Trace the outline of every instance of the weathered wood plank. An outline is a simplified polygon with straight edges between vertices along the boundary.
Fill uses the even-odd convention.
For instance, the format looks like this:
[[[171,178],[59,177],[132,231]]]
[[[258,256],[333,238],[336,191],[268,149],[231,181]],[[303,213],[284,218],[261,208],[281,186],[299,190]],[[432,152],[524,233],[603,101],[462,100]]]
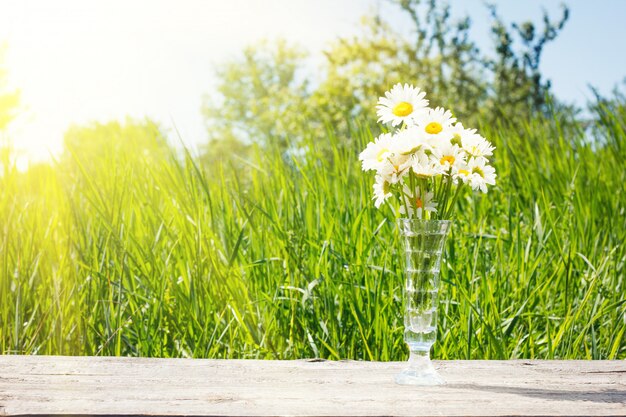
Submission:
[[[0,415],[49,414],[78,415],[117,415],[280,416],[402,416],[469,415],[473,416],[606,415],[626,415],[626,361],[442,361],[435,364],[448,384],[434,387],[398,386],[393,381],[393,375],[403,367],[404,363],[360,362],[259,361],[77,357],[0,356]]]

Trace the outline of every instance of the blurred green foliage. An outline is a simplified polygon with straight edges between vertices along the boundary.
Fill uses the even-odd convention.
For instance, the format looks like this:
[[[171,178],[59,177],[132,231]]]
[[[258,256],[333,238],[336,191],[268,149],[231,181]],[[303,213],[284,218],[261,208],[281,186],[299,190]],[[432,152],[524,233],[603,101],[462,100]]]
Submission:
[[[286,149],[298,146],[298,142],[308,136],[322,137],[329,126],[338,134],[348,137],[356,121],[375,130],[375,104],[380,95],[398,81],[411,83],[427,91],[432,106],[445,106],[467,125],[522,124],[532,116],[552,114],[555,107],[570,114],[573,109],[559,102],[550,92],[550,83],[542,78],[539,67],[544,46],[555,39],[566,23],[570,12],[564,5],[562,17],[555,21],[545,14],[541,25],[529,22],[507,26],[498,15],[495,6],[488,6],[492,19],[493,51],[483,54],[470,37],[471,20],[467,17],[453,22],[449,5],[431,0],[398,0],[393,2],[408,16],[412,26],[412,35],[408,36],[396,30],[380,16],[363,17],[362,32],[355,36],[337,39],[325,51],[321,71],[314,76],[306,76],[303,49],[282,41],[272,45],[266,42],[247,48],[241,57],[221,66],[217,74],[219,80],[218,93],[206,98],[203,110],[211,139],[205,149],[204,159],[209,163],[222,155],[214,151],[229,146],[236,152],[245,152],[249,143],[277,144]]]
[[[274,46],[264,42],[254,47],[247,47],[243,52],[243,57],[239,60],[222,64],[216,72],[221,80],[216,92],[206,97],[203,113],[211,122],[208,131],[210,141],[221,140],[227,142],[231,141],[262,142],[275,141],[284,147],[289,140],[288,135],[292,132],[298,131],[302,125],[306,123],[306,110],[307,82],[297,78],[297,70],[305,54],[295,47],[290,47],[283,41],[278,41]]]
[[[172,152],[164,133],[158,124],[148,119],[141,121],[135,121],[127,118],[126,123],[115,121],[104,123],[95,123],[85,126],[71,126],[64,135],[64,152],[61,156],[61,165],[66,167],[71,171],[83,170],[87,173],[91,174],[105,170],[121,155],[126,155],[130,153],[140,152],[136,157],[141,158],[146,161],[160,161]],[[86,164],[81,164],[80,161],[90,161]]]

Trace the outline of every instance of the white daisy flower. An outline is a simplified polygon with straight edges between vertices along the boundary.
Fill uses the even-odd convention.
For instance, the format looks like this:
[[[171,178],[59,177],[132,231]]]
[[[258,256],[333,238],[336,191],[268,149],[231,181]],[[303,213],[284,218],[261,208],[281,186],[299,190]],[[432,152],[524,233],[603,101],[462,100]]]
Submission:
[[[481,157],[482,158],[471,158],[468,163],[468,170],[470,173],[469,184],[473,190],[479,189],[486,194],[487,191],[487,185],[495,185],[495,179],[497,176],[493,167],[486,164],[486,159]]]
[[[453,170],[452,175],[455,184],[457,184],[457,185],[461,183],[466,184],[471,181],[471,173],[467,164],[463,164],[465,165],[461,165],[455,170]]]
[[[425,178],[429,178],[443,173],[443,169],[441,165],[431,154],[430,156],[422,152],[419,152],[413,155],[411,167],[413,171],[418,177]]]
[[[427,140],[426,134],[421,130],[416,127],[410,127],[400,131],[396,135],[396,140],[393,147],[400,153],[406,155],[415,153],[421,150],[430,149]]]
[[[387,182],[394,184],[400,181],[409,171],[412,165],[412,157],[409,155],[403,155],[397,152],[395,153],[391,153],[387,156],[385,161],[377,171]]]
[[[393,135],[388,132],[377,137],[374,142],[368,143],[366,149],[360,153],[359,158],[362,162],[362,170],[364,171],[380,169],[393,151],[393,145],[394,139]]]
[[[484,157],[491,156],[495,147],[492,146],[490,142],[480,135],[475,133],[462,137],[462,146],[465,151],[469,156],[476,157]]]
[[[452,137],[452,126],[456,119],[452,117],[451,112],[441,107],[437,107],[436,109],[430,109],[426,112],[422,113],[416,122],[417,126],[427,134],[427,138],[433,143],[442,140],[450,140]]]
[[[376,175],[376,180],[373,186],[374,190],[374,195],[373,199],[375,200],[375,207],[378,208],[390,197],[393,195],[390,191],[390,183],[385,180],[383,176],[379,175]]]
[[[451,143],[462,147],[462,138],[466,137],[476,133],[476,129],[468,129],[463,126],[459,121],[450,128],[450,132],[452,136]]]
[[[456,172],[461,167],[465,165],[466,159],[466,155],[460,147],[449,142],[442,142],[442,144],[433,147],[432,150],[433,157],[437,160],[444,170],[444,172]]]
[[[437,211],[436,206],[436,202],[432,201],[434,196],[432,192],[421,192],[420,188],[416,188],[413,193],[405,184],[403,191],[403,197],[404,201],[400,208],[400,213],[408,215],[409,218],[413,218],[422,219],[426,211],[433,212],[433,213]],[[406,212],[408,206],[408,213]]]
[[[404,123],[408,125],[414,124],[415,118],[427,108],[429,101],[424,99],[426,94],[419,89],[407,84],[402,85],[398,83],[389,91],[385,93],[385,97],[380,97],[377,106],[377,114],[379,117],[379,122],[388,123],[390,122],[393,127]]]

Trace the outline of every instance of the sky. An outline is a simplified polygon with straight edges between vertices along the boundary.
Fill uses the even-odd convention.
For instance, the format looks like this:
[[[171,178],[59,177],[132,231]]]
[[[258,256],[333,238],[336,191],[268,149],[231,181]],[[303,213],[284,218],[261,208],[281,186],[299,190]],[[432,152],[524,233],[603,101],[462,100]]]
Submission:
[[[216,64],[237,57],[242,48],[261,39],[286,38],[317,55],[335,37],[359,33],[359,16],[377,10],[400,29],[409,27],[405,16],[384,0],[54,0],[0,0],[0,40],[8,45],[4,62],[9,71],[10,86],[21,89],[23,109],[10,134],[16,148],[21,151],[20,164],[47,159],[61,150],[63,133],[70,125],[117,119],[150,117],[171,131],[175,125],[186,144],[192,148],[206,141],[206,132],[200,110],[203,96],[210,95],[215,85],[214,69]],[[608,0],[592,2],[585,0],[570,0],[571,17],[561,35],[545,48],[542,64],[543,73],[552,81],[554,91],[561,99],[582,105],[590,96],[589,83],[607,93],[626,76],[626,0]],[[479,45],[488,50],[490,45],[489,16],[482,0],[451,0],[453,18],[468,14],[473,20],[472,35]],[[559,9],[557,1],[517,0],[495,2],[505,21],[539,20],[544,8],[557,17]]]

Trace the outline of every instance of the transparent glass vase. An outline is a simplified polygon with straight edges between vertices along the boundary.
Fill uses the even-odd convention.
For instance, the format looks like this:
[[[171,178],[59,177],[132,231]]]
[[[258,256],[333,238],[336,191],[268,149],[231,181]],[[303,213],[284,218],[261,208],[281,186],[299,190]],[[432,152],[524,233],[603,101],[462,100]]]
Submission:
[[[430,350],[436,340],[437,328],[437,315],[440,265],[445,241],[450,225],[450,221],[434,220],[398,219],[398,225],[401,243],[405,253],[404,322],[404,339],[409,348],[410,354],[407,368],[397,375],[395,379],[398,384],[419,385],[438,385],[444,382],[438,374],[430,361]]]

